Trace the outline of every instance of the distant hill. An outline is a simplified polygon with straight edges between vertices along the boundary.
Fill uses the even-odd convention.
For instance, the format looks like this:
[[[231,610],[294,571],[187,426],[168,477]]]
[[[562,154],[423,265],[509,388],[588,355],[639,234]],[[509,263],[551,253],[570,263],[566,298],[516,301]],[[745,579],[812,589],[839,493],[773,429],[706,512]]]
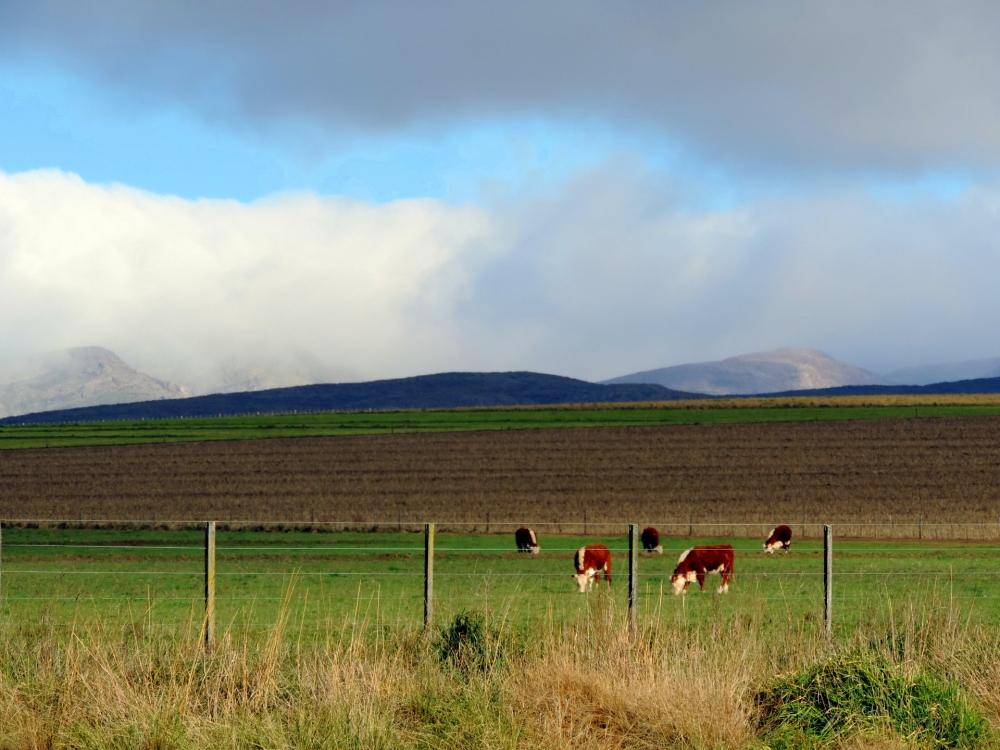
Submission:
[[[606,384],[644,383],[661,385],[671,389],[715,395],[746,395],[796,390],[818,389],[851,385],[883,384],[883,380],[872,372],[838,361],[817,350],[794,348],[784,348],[768,352],[746,354],[719,361],[680,365],[635,373],[603,381]]]
[[[891,372],[883,376],[885,381],[890,384],[909,385],[925,385],[946,382],[1000,377],[1000,358],[985,359],[939,364],[902,369]]]
[[[169,401],[161,400],[44,412],[0,419],[0,424],[27,424],[181,418],[274,413],[473,407],[674,400],[704,397],[699,394],[681,392],[656,385],[636,384],[602,385],[565,377],[527,372],[504,373],[449,373],[361,383],[310,385],[240,393],[216,394]]]
[[[28,365],[32,371],[28,376],[0,386],[0,416],[5,417],[37,412],[140,401],[185,398],[191,394],[185,389],[142,373],[129,366],[111,351],[100,347],[81,347],[44,355]]]
[[[919,395],[974,394],[991,394],[1000,393],[1000,377],[936,383],[922,386],[898,385],[875,385],[845,386],[832,388],[788,391],[763,394],[757,394],[769,397],[813,396]]]

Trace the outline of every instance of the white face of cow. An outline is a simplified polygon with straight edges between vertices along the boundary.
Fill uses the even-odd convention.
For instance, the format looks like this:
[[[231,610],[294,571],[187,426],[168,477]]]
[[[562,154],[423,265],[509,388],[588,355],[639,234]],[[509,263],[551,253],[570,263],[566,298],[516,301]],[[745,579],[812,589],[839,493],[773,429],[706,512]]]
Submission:
[[[540,551],[540,547],[536,546],[532,546],[530,549],[530,553],[538,555]]]
[[[696,579],[696,574],[692,571],[687,574],[676,574],[672,577],[671,582],[672,591],[674,595],[686,594],[687,585]]]
[[[572,576],[578,584],[579,593],[586,593],[588,587],[588,583],[591,581],[592,577],[587,571],[582,573],[578,573]]]
[[[770,544],[766,543],[763,545],[765,553],[773,554],[774,550],[782,546],[781,542],[774,542]]]

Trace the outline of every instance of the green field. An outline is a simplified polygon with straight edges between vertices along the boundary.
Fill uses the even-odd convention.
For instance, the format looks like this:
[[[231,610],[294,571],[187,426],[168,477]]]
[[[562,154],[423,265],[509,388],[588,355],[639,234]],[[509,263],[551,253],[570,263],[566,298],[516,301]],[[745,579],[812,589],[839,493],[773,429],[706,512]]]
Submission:
[[[744,405],[734,405],[733,401],[717,402],[701,401],[649,406],[640,405],[595,407],[481,409],[277,415],[48,425],[0,426],[0,449],[108,445],[373,434],[414,433],[547,428],[757,423],[838,420],[988,416],[1000,415],[1000,403],[980,403],[984,397],[941,397],[942,404],[918,398],[919,403],[907,403],[905,398],[886,405],[855,403],[850,399],[784,399],[776,406],[760,406],[761,399],[748,400]]]
[[[418,625],[422,619],[423,537],[420,533],[219,531],[217,538],[217,610],[220,627],[235,621],[265,628],[274,622],[284,594],[291,591],[291,610],[304,633],[338,631],[345,620],[360,618],[389,625]],[[204,533],[198,529],[177,530],[5,528],[3,533],[2,600],[4,617],[16,620],[76,620],[89,617],[139,616],[169,626],[202,616]],[[664,555],[639,555],[640,615],[644,621],[695,622],[720,616],[729,619],[764,613],[766,621],[813,629],[822,621],[822,543],[817,540],[796,541],[790,553],[763,554],[758,543],[747,539],[675,539],[664,540]],[[571,578],[573,553],[584,541],[583,537],[544,535],[540,556],[517,554],[509,534],[438,534],[435,559],[436,619],[443,623],[461,611],[485,611],[524,626],[543,619],[573,623],[598,602],[626,607],[627,561],[626,537],[586,538],[587,543],[602,541],[613,550],[614,574],[609,601],[605,585],[589,595],[579,595]],[[848,633],[863,619],[909,605],[955,604],[973,620],[1000,623],[1000,548],[976,543],[837,541],[835,545],[835,621],[839,632]],[[669,594],[669,577],[679,551],[695,543],[729,542],[737,549],[736,580],[726,597],[713,593],[719,578],[712,576],[703,594],[694,586],[684,598]]]

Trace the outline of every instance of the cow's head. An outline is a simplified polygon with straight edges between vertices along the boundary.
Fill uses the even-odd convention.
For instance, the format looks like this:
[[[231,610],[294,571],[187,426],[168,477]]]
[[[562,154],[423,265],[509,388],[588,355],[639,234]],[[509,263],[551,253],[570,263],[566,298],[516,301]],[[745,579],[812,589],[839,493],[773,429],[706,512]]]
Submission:
[[[763,546],[765,553],[773,554],[774,550],[782,546],[781,542],[765,542]]]
[[[591,579],[591,575],[586,572],[574,574],[573,576],[578,586],[579,593],[586,593],[588,585]]]
[[[690,583],[697,579],[695,571],[689,571],[685,573],[675,573],[671,579],[672,594],[677,595],[685,594]]]
[[[536,545],[529,547],[531,553],[538,555],[540,551],[540,547]]]

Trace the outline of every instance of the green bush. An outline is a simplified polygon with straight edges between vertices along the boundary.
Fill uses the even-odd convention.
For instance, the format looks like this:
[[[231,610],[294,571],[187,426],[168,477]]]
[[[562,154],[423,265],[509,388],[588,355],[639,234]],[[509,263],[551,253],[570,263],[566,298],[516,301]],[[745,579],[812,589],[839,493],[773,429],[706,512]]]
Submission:
[[[757,696],[762,741],[773,750],[788,748],[815,748],[836,743],[851,735],[892,732],[920,745],[936,748],[969,748],[978,745],[989,733],[988,725],[980,710],[963,695],[956,683],[919,669],[908,669],[891,661],[883,651],[869,647],[855,649],[795,675],[783,678]]]
[[[442,628],[440,638],[435,644],[442,662],[447,663],[463,672],[477,671],[486,673],[509,660],[514,643],[510,637],[505,637],[497,630],[488,626],[483,616],[475,612],[464,612],[457,614],[450,624]]]

